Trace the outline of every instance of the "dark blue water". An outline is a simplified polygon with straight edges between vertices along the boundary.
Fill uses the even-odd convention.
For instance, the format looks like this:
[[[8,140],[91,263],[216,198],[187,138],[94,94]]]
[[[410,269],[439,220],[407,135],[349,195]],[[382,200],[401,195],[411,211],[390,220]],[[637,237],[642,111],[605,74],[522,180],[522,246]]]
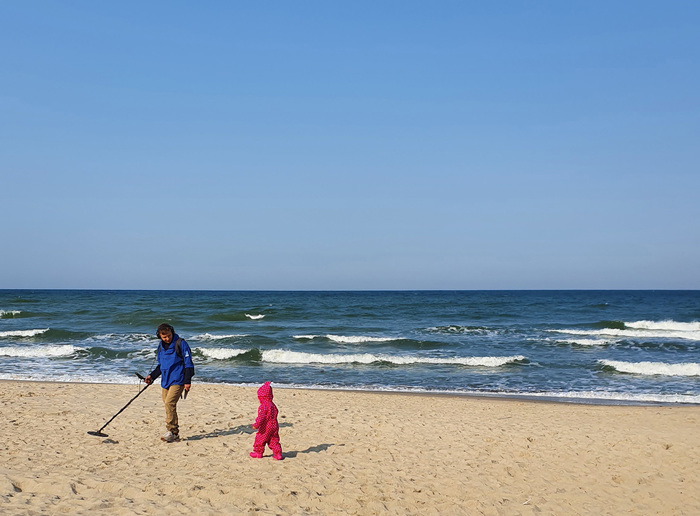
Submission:
[[[278,385],[406,391],[436,391],[506,396],[515,395],[626,402],[644,401],[700,403],[700,291],[500,291],[294,292],[130,291],[50,291],[0,290],[0,379],[120,382],[136,382],[134,372],[147,373],[153,366],[157,341],[153,333],[160,322],[169,322],[193,347],[197,381],[255,385],[268,380]]]

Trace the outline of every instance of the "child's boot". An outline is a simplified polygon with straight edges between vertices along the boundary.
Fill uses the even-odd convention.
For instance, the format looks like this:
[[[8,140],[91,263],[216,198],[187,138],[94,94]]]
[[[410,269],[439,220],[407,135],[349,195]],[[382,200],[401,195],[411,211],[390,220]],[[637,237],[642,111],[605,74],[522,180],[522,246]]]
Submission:
[[[257,452],[254,451],[249,454],[251,458],[262,458],[264,454]]]
[[[281,452],[276,452],[273,454],[273,458],[276,460],[283,460],[284,457],[283,457]]]

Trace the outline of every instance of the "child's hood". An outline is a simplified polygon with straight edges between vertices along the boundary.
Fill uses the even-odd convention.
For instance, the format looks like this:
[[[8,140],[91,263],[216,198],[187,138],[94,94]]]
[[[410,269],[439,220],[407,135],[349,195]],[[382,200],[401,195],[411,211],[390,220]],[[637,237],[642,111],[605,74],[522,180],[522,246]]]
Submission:
[[[267,400],[272,401],[273,395],[272,389],[269,381],[266,382],[258,389],[257,394],[259,400]]]

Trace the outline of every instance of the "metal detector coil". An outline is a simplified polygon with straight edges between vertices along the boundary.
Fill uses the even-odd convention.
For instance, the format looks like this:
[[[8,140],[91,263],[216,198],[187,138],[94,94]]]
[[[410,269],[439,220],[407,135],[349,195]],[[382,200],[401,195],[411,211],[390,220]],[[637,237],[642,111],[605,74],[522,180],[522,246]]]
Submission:
[[[102,430],[107,426],[122,412],[142,393],[148,388],[150,384],[146,384],[144,388],[139,390],[138,394],[137,394],[108,421],[97,431],[88,431],[87,434],[100,437],[108,437],[108,434],[103,433]],[[146,379],[138,373],[134,373],[142,380]]]

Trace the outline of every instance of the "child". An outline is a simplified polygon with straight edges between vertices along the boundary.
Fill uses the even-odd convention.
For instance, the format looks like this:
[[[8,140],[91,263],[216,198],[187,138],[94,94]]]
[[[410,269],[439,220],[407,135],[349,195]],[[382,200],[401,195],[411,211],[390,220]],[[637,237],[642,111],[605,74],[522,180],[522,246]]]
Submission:
[[[272,402],[273,396],[272,389],[269,382],[265,382],[258,390],[257,393],[260,404],[257,418],[252,427],[258,429],[254,442],[253,451],[249,455],[254,458],[262,458],[266,443],[272,451],[274,459],[279,460],[283,459],[281,447],[279,440],[279,427],[277,419],[278,411],[277,406]]]

